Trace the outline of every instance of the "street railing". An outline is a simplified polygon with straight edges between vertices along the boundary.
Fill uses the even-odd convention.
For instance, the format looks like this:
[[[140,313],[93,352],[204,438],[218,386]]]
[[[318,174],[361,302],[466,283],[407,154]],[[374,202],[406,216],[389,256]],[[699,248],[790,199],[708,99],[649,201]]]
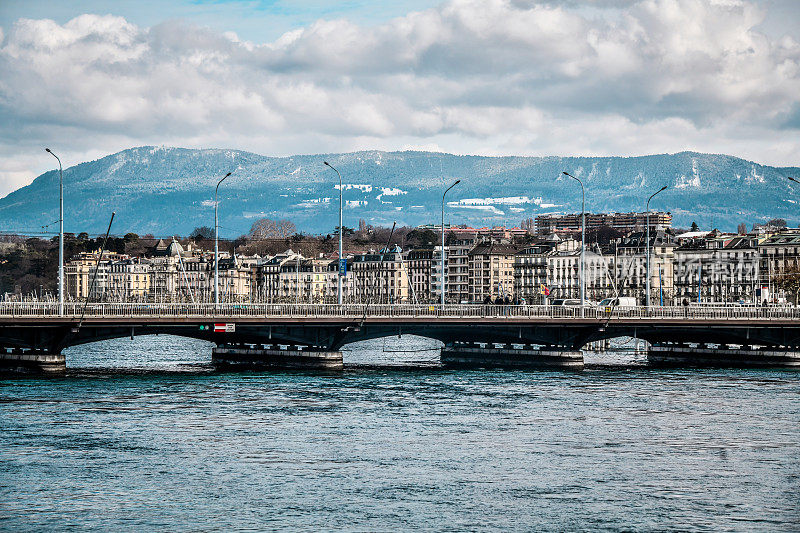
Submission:
[[[343,304],[278,304],[256,303],[239,304],[135,303],[64,303],[64,315],[59,315],[57,302],[0,302],[0,318],[52,318],[65,317],[70,319],[93,318],[211,318],[217,320],[243,318],[344,318],[353,320],[381,318],[467,318],[554,319],[583,318],[599,320],[634,319],[676,319],[695,320],[700,319],[733,320],[773,319],[800,320],[800,308],[791,306],[689,306],[583,307],[534,305],[430,304]]]

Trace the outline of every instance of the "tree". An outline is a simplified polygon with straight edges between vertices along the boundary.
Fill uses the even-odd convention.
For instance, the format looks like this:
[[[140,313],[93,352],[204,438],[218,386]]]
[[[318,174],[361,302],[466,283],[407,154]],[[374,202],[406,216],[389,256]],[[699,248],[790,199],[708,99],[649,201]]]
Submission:
[[[354,229],[346,226],[342,226],[342,232],[343,236],[347,236],[352,235],[355,233]],[[339,229],[339,226],[335,226],[335,232],[338,236]]]
[[[787,225],[786,220],[779,218],[775,218],[777,219],[772,219],[768,221],[767,225],[770,226],[781,228],[785,228]]]
[[[775,286],[780,289],[793,296],[795,303],[797,303],[800,295],[800,265],[799,267],[796,261],[794,264],[787,267],[774,279]]]
[[[251,239],[276,239],[287,238],[296,233],[296,227],[290,220],[282,219],[277,221],[263,217],[252,224],[248,237]]]
[[[691,226],[690,231],[695,232],[699,231],[699,227],[696,222],[692,222]]]
[[[202,240],[209,240],[214,238],[214,230],[207,226],[200,226],[202,227],[197,227],[190,233],[189,237],[196,242]]]
[[[599,227],[590,229],[587,232],[587,237],[589,241],[593,241],[599,244],[607,244],[625,235],[623,232],[607,225],[604,225]]]
[[[423,246],[438,243],[441,237],[440,234],[429,229],[420,229],[416,228],[409,232],[406,238],[408,246]]]
[[[737,233],[740,235],[745,235],[747,232],[747,227],[746,223],[739,223],[737,227]]]
[[[247,237],[243,235],[242,235],[238,237],[232,242],[233,250],[237,249],[246,245],[248,241]]]

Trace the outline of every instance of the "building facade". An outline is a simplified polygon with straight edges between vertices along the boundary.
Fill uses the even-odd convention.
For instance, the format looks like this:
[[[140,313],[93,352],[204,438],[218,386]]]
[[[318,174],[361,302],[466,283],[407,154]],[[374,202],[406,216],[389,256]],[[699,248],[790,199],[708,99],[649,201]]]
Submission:
[[[517,251],[512,245],[492,242],[483,242],[475,246],[468,252],[469,268],[469,278],[470,302],[475,303],[504,300],[513,301],[515,297],[514,290],[514,258]]]
[[[644,305],[649,278],[651,305],[691,303],[722,304],[736,302],[773,303],[797,297],[786,278],[793,276],[800,279],[800,230],[786,230],[772,234],[731,235],[714,231],[676,237],[667,231],[653,230],[648,243],[646,232],[636,231],[603,246],[588,242],[585,254],[586,299],[593,303],[612,296],[633,297]],[[521,302],[540,305],[556,298],[580,299],[580,242],[570,237],[554,234],[518,247],[505,240],[476,242],[449,237],[444,264],[447,303]],[[65,286],[68,299],[102,301],[209,302],[214,300],[214,254],[172,242],[160,241],[149,258],[140,258],[107,252],[79,253],[65,265]],[[339,262],[335,254],[306,257],[290,249],[269,258],[223,253],[218,256],[220,302],[336,303],[338,294]],[[441,245],[406,251],[397,246],[387,250],[354,253],[346,259],[346,275],[342,277],[343,303],[355,304],[439,303],[441,296]],[[649,273],[647,267],[647,250],[651,251]]]
[[[648,213],[632,213],[602,213],[598,214],[586,213],[585,217],[586,230],[607,226],[625,233],[645,229],[648,224]],[[535,220],[536,234],[540,236],[562,233],[576,233],[581,231],[582,225],[582,215],[578,214],[549,214],[537,216]],[[658,230],[665,230],[671,226],[672,218],[671,214],[666,212],[649,212],[649,223],[651,231]]]

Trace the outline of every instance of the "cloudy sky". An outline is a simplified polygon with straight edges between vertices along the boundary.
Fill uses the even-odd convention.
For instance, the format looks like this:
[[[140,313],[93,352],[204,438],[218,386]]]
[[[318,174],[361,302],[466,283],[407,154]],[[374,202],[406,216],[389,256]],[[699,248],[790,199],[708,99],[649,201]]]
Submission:
[[[470,0],[397,2],[306,0],[190,0],[85,1],[0,1],[0,197],[21,186],[54,165],[42,148],[48,146],[61,155],[66,166],[139,145],[237,148],[268,155],[383,149],[419,149],[492,155],[634,155],[692,150],[736,155],[765,164],[800,165],[800,0]]]

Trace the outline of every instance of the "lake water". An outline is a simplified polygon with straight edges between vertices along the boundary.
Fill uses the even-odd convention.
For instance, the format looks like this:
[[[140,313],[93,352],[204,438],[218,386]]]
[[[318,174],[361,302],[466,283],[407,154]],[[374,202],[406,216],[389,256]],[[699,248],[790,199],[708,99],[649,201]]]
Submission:
[[[346,370],[338,373],[294,372],[215,372],[210,364],[210,344],[160,335],[70,348],[67,354],[68,372],[64,377],[3,378],[0,387],[0,529],[12,531],[67,530],[147,531],[270,530],[314,531],[475,530],[629,530],[798,531],[800,522],[800,372],[773,370],[654,370],[643,367],[643,358],[623,351],[592,355],[584,372],[452,370],[437,369],[438,349],[422,338],[397,337],[351,346],[345,353]]]

